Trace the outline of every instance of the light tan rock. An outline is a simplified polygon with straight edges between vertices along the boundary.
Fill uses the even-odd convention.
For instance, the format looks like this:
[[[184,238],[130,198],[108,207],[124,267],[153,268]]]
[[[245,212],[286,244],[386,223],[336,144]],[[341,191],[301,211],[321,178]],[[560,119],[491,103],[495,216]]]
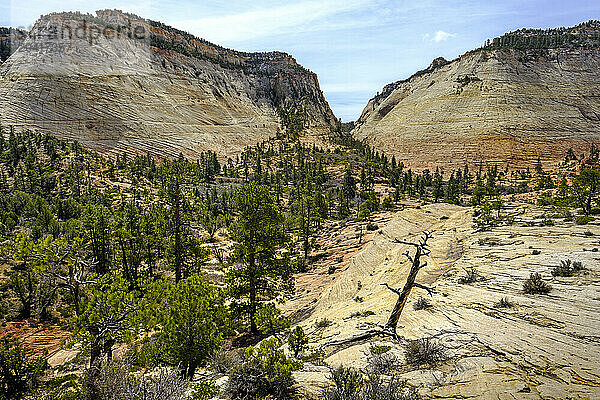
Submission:
[[[465,164],[494,163],[512,168],[531,166],[540,157],[545,164],[553,167],[564,158],[567,150],[571,147],[579,154],[589,150],[591,142],[600,141],[600,50],[594,48],[584,49],[535,51],[491,50],[470,52],[447,64],[438,61],[427,70],[408,79],[390,84],[367,104],[353,131],[357,138],[363,140],[414,169],[434,168],[438,166],[454,169]]]
[[[401,356],[400,376],[417,387],[424,398],[521,398],[526,399],[559,398],[600,399],[600,283],[599,252],[590,250],[599,247],[600,226],[596,223],[582,227],[556,218],[554,226],[542,226],[540,216],[546,212],[543,208],[527,205],[511,206],[510,212],[518,214],[514,225],[495,228],[488,232],[473,232],[471,209],[442,204],[436,204],[399,211],[365,247],[348,262],[348,267],[324,288],[309,317],[301,322],[311,341],[311,346],[318,347],[332,340],[347,338],[386,321],[397,296],[380,285],[384,281],[395,287],[402,287],[408,271],[408,263],[403,255],[408,248],[393,242],[394,239],[415,240],[424,229],[435,230],[427,267],[420,271],[417,281],[435,288],[437,292],[431,299],[432,309],[415,311],[411,305],[419,296],[428,294],[415,287],[400,319],[398,332],[405,340],[434,336],[447,348],[449,360],[438,365],[419,369],[405,365]],[[388,341],[382,337],[370,341],[340,348],[326,348],[326,360],[329,364],[363,367],[367,364],[368,345]],[[554,289],[547,295],[528,295],[523,293],[522,284],[531,272],[539,272]],[[571,278],[556,278],[551,275],[551,269],[564,259],[579,260],[589,269]],[[486,279],[470,284],[460,284],[459,279],[470,266]],[[511,308],[497,308],[496,303],[503,297],[507,297],[516,305]],[[403,354],[403,345],[387,342],[395,353]],[[329,326],[316,329],[315,323],[325,318],[332,322]],[[372,309],[376,315],[358,316],[354,314]],[[364,302],[354,301],[358,294]]]
[[[300,108],[306,111],[309,136],[328,136],[335,119],[321,91],[315,74],[303,68],[286,53],[240,53],[187,37],[180,32],[163,29],[150,22],[128,14],[108,10],[98,12],[96,18],[88,16],[83,20],[68,14],[51,14],[38,20],[24,43],[0,68],[0,123],[54,134],[60,138],[80,141],[84,146],[108,152],[130,151],[175,157],[179,152],[195,159],[202,151],[213,150],[223,157],[236,155],[245,147],[275,136],[280,128],[279,108]],[[149,39],[133,40],[127,34],[136,29],[161,40],[172,40],[198,52],[201,56],[193,57],[151,46],[153,42]],[[118,34],[113,28],[118,28],[125,30]]]

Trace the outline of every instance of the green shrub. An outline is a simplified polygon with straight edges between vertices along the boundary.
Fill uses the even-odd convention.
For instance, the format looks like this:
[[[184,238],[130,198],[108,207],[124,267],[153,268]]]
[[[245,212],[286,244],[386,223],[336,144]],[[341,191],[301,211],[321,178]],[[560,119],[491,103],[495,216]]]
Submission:
[[[419,297],[413,304],[414,311],[415,310],[422,310],[431,308],[432,306],[428,298],[423,297]]]
[[[292,398],[294,392],[292,387],[295,383],[291,372],[300,368],[301,364],[287,358],[281,348],[281,342],[276,338],[262,340],[258,347],[249,346],[245,352],[243,361],[231,370],[226,391],[231,399],[261,399],[270,395],[278,399]]]
[[[538,273],[531,273],[530,277],[523,283],[523,291],[528,294],[545,294],[549,293],[552,289],[550,285],[543,281],[542,276]]]
[[[211,369],[217,372],[224,373],[229,373],[233,367],[239,364],[242,360],[242,356],[239,351],[231,350],[223,350],[221,349],[214,354],[209,364]]]
[[[315,322],[315,327],[318,328],[325,328],[331,325],[331,321],[326,318],[324,318]]]
[[[297,358],[304,352],[306,348],[308,343],[308,339],[302,328],[300,326],[296,326],[295,328],[291,330],[288,336],[288,345],[290,349],[293,353],[295,358]]]
[[[409,340],[405,347],[405,357],[408,364],[415,366],[428,365],[432,365],[438,362],[446,359],[446,349],[442,344],[435,340],[428,338],[421,338],[423,339]]]
[[[68,374],[48,379],[37,392],[36,390],[34,397],[26,397],[29,398],[34,398],[37,400],[84,400],[85,396],[81,383],[81,377],[75,374]]]
[[[151,373],[138,376],[131,372],[132,366],[130,360],[120,358],[104,362],[96,373],[92,373],[92,369],[86,371],[85,399],[134,400],[160,399],[171,400],[185,400],[189,398],[187,392],[191,388],[190,381],[183,377],[180,370],[163,367],[156,368]],[[205,399],[200,393],[196,399]],[[205,390],[200,387],[200,391]]]
[[[582,216],[577,216],[575,219],[575,223],[578,225],[584,225],[589,223],[590,222],[594,221],[594,218],[590,216],[580,215]]]
[[[206,400],[211,399],[217,396],[220,392],[220,388],[215,382],[211,381],[207,381],[205,382],[201,382],[193,385],[193,395],[191,400]]]
[[[366,310],[368,311],[357,311],[350,314],[350,318],[359,317],[367,317],[375,314],[376,313],[370,310]]]
[[[360,394],[365,382],[363,375],[357,370],[353,368],[346,368],[340,365],[339,367],[331,371],[331,379],[335,386],[324,391],[323,396],[323,400],[350,400],[359,399]]]
[[[537,200],[537,204],[541,206],[545,206],[552,205],[554,202],[551,191],[543,191],[539,196]]]
[[[391,346],[381,345],[371,345],[369,348],[369,350],[370,354],[375,355],[379,355],[384,354],[390,351],[391,350]]]
[[[555,224],[553,220],[548,218],[544,218],[541,224],[543,226],[554,226]]]
[[[334,386],[325,390],[322,395],[322,399],[327,400],[418,400],[419,397],[415,390],[404,381],[393,375],[389,380],[384,380],[380,374],[374,373],[368,373],[366,379],[361,372],[352,368],[346,368],[341,366],[331,371],[331,376]]]
[[[360,399],[363,400],[419,400],[419,396],[415,389],[407,384],[408,383],[396,376],[393,376],[385,382],[381,375],[375,374],[369,374],[367,382],[362,391]]]
[[[366,227],[367,231],[375,231],[379,229],[379,226],[375,223],[369,222]]]
[[[258,311],[256,319],[260,332],[266,335],[272,335],[284,331],[290,327],[290,319],[282,315],[280,310],[272,303],[269,303],[262,306]]]
[[[504,297],[500,299],[495,305],[496,308],[511,308],[515,305],[506,297]]]
[[[467,284],[476,282],[482,280],[482,276],[478,273],[474,267],[470,267],[470,268],[464,270],[466,274],[457,281],[461,284]]]
[[[388,196],[384,198],[381,205],[384,210],[392,210],[394,207],[394,202],[392,198]]]
[[[389,346],[371,346],[369,349],[370,353],[368,357],[367,356],[368,371],[378,374],[384,374],[389,375],[391,372],[396,370],[400,363],[398,357],[393,353],[389,351],[392,348]]]
[[[318,349],[313,349],[311,352],[304,356],[302,358],[303,361],[310,362],[316,365],[326,365],[324,361],[324,353],[322,350]]]
[[[38,387],[40,383],[40,379],[48,367],[45,356],[35,357],[32,351],[26,348],[18,339],[10,337],[0,338],[0,400],[5,400],[20,399]]]
[[[569,277],[574,275],[579,272],[585,269],[582,263],[578,261],[573,262],[569,259],[567,260],[561,260],[560,265],[553,268],[551,272],[553,276],[565,277]]]
[[[491,201],[487,200],[481,203],[475,210],[473,216],[473,227],[476,229],[481,231],[488,230],[496,226],[505,225],[511,225],[514,221],[514,217],[501,212],[505,209],[505,206],[503,200],[498,198]]]

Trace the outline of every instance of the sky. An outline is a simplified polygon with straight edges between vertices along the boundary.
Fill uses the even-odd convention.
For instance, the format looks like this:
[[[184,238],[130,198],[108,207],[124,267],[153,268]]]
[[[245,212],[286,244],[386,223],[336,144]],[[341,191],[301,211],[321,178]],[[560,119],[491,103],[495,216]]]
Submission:
[[[385,0],[298,0],[289,1],[257,0],[252,1],[172,0],[121,1],[101,0],[0,0],[0,26],[30,27],[40,15],[56,11],[72,11],[91,12],[99,9],[114,8],[134,13],[142,17],[160,21],[226,47],[244,51],[262,51],[279,50],[292,54],[302,65],[318,74],[321,87],[335,114],[345,122],[357,119],[368,100],[388,83],[407,78],[415,72],[428,66],[434,58],[441,56],[451,60],[471,49],[482,46],[485,40],[522,27],[543,28],[574,25],[592,19],[600,19],[600,0],[524,0],[486,1],[425,0],[417,1]]]

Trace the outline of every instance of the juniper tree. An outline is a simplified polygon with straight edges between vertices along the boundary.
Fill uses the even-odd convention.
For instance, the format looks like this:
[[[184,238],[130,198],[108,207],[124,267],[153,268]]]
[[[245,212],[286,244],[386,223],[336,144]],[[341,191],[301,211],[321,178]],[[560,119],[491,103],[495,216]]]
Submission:
[[[574,199],[577,206],[581,207],[585,215],[590,215],[592,211],[592,207],[598,200],[600,193],[600,171],[589,169],[583,169],[579,175],[575,177],[571,190]]]
[[[160,346],[166,360],[170,365],[179,366],[183,376],[192,379],[197,367],[204,365],[209,358],[218,348],[221,342],[223,328],[225,324],[226,314],[222,290],[211,285],[200,273],[179,282],[171,287],[160,309],[158,320],[162,328],[155,343]]]
[[[237,213],[237,217],[231,227],[231,236],[235,243],[229,262],[231,266],[227,276],[228,291],[233,300],[235,308],[247,317],[250,324],[250,330],[254,335],[258,332],[256,316],[261,303],[274,299],[279,295],[293,289],[292,267],[287,257],[281,254],[280,249],[288,243],[288,238],[284,231],[284,216],[278,209],[275,201],[266,186],[253,182],[239,188],[235,193],[234,206]]]

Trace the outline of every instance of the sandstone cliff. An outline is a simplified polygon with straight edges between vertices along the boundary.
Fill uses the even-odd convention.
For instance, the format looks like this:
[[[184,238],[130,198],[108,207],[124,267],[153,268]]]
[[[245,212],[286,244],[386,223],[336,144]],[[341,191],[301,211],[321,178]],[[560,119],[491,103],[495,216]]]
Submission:
[[[223,156],[234,154],[245,147],[277,134],[280,128],[281,115],[300,115],[309,134],[322,137],[329,135],[336,120],[322,94],[316,75],[299,65],[290,55],[278,52],[262,53],[245,53],[223,48],[162,24],[118,11],[104,9],[94,16],[75,13],[50,14],[37,21],[27,39],[0,68],[0,122],[50,133],[62,138],[79,140],[83,145],[105,151],[137,151],[172,156],[180,152],[191,157],[209,149]]]
[[[520,41],[513,48],[490,45],[486,48],[470,52],[451,62],[437,58],[428,69],[419,72],[408,79],[387,85],[382,93],[370,100],[356,124],[354,135],[414,168],[433,168],[437,165],[453,168],[466,164],[495,163],[512,168],[520,168],[532,165],[539,155],[547,166],[553,166],[563,158],[568,148],[573,147],[579,153],[589,149],[591,142],[600,140],[600,51],[598,47],[520,48]]]

